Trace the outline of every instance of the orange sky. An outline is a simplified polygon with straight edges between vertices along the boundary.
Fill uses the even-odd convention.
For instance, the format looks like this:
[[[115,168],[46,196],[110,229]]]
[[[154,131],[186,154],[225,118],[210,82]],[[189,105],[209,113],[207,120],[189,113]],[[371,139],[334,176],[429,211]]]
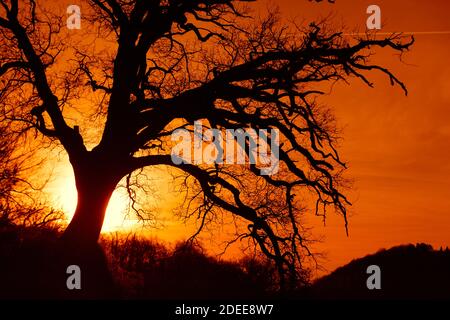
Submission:
[[[391,88],[385,78],[376,76],[371,78],[377,82],[375,88],[371,89],[357,81],[352,81],[351,86],[339,85],[324,100],[335,108],[339,125],[344,128],[344,141],[340,152],[349,163],[348,176],[355,180],[355,190],[351,196],[354,204],[351,209],[350,236],[346,238],[340,217],[330,217],[326,227],[320,226],[315,229],[325,236],[324,243],[320,247],[327,251],[329,260],[325,265],[331,269],[378,249],[404,243],[417,242],[426,242],[438,247],[450,245],[450,66],[448,62],[450,55],[450,34],[434,35],[416,35],[416,43],[401,64],[391,53],[380,55],[377,61],[393,70],[406,84],[410,93],[406,98],[399,88]],[[384,1],[337,0],[335,5],[327,4],[305,4],[301,1],[284,0],[277,2],[285,13],[302,17],[306,11],[309,18],[319,14],[326,16],[331,12],[338,23],[342,22],[351,29],[356,25],[363,32],[366,19],[366,8],[373,3],[379,5],[382,11],[383,28],[380,32],[450,31],[450,2],[443,0],[406,0]]]
[[[330,215],[326,226],[322,226],[320,218],[308,217],[309,223],[315,227],[315,235],[324,235],[324,241],[316,249],[328,252],[325,267],[329,270],[384,247],[405,243],[426,242],[438,247],[450,245],[450,114],[450,67],[448,60],[450,53],[450,34],[417,35],[412,51],[403,57],[403,63],[387,51],[377,56],[376,61],[391,69],[408,87],[410,94],[406,98],[399,87],[390,87],[387,79],[376,74],[370,76],[377,84],[372,90],[358,81],[351,81],[351,85],[339,85],[321,100],[332,106],[338,118],[338,125],[343,128],[343,141],[340,149],[342,157],[350,163],[347,177],[354,179],[354,190],[349,194],[354,204],[351,209],[350,226],[350,236],[346,237],[342,218]],[[311,19],[331,14],[337,25],[344,24],[351,31],[357,30],[364,31],[367,16],[366,9],[371,4],[378,4],[382,10],[383,28],[380,32],[450,31],[450,3],[445,0],[404,0],[386,1],[338,0],[336,4],[323,3],[319,4],[301,0],[271,1],[279,6],[286,17]],[[187,231],[192,229],[169,224],[168,228],[154,233],[167,239],[183,238],[189,235]],[[67,183],[60,180],[57,185],[62,194]],[[165,205],[165,211],[170,213],[170,205]],[[168,183],[161,180],[161,186]]]

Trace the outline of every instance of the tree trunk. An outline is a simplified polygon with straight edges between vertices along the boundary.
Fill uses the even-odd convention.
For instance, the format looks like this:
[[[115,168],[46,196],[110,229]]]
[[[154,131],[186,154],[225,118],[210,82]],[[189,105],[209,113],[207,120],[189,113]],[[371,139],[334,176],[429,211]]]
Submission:
[[[120,178],[112,169],[108,164],[103,163],[97,159],[91,159],[88,161],[83,161],[83,165],[73,165],[74,169],[78,197],[76,211],[69,225],[63,235],[63,240],[78,246],[91,246],[96,244],[100,235],[107,207],[112,194]]]

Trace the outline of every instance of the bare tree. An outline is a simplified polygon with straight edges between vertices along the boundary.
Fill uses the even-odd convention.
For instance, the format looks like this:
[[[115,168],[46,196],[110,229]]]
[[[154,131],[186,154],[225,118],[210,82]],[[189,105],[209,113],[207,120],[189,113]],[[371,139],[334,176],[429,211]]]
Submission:
[[[14,187],[18,181],[19,165],[13,158],[14,144],[11,143],[9,134],[4,126],[0,126],[0,133],[1,134],[0,141],[0,224],[7,222],[9,222],[10,218],[11,208],[15,203],[15,199],[13,195],[14,191]]]
[[[384,47],[400,52],[407,50],[413,41],[403,41],[397,34],[381,40],[370,38],[348,40],[339,32],[329,32],[323,24],[313,24],[305,28],[294,25],[284,25],[275,12],[262,19],[253,18],[246,0],[89,0],[83,10],[83,27],[109,44],[108,50],[100,51],[85,47],[70,47],[63,36],[68,32],[61,29],[61,18],[33,0],[0,0],[1,100],[3,111],[11,120],[20,121],[46,137],[60,143],[67,152],[75,174],[78,202],[75,214],[64,234],[66,240],[81,245],[97,243],[109,199],[120,180],[145,167],[152,166],[167,166],[186,174],[183,186],[189,189],[190,200],[186,215],[197,214],[202,226],[218,214],[229,214],[246,222],[246,228],[238,232],[235,240],[248,239],[275,263],[280,275],[280,282],[283,287],[287,279],[294,281],[299,273],[304,256],[310,254],[303,231],[300,216],[305,206],[304,199],[313,197],[316,204],[315,214],[325,216],[327,207],[332,207],[346,219],[346,209],[349,203],[342,190],[342,171],[346,168],[336,149],[337,130],[330,110],[315,102],[323,82],[343,81],[353,76],[372,86],[365,73],[374,69],[386,74],[392,83],[405,87],[388,69],[368,62],[373,48]],[[192,129],[195,120],[203,120],[207,127],[224,130],[241,128],[276,129],[280,132],[280,171],[275,175],[262,175],[257,165],[239,166],[188,164],[176,164],[171,160],[169,136],[178,128]],[[93,94],[101,93],[102,98],[97,106],[91,106],[96,113],[106,115],[100,143],[88,151],[78,123],[67,116],[67,108],[87,85]],[[65,63],[66,73],[57,68],[62,52],[70,52],[72,63]]]
[[[6,226],[15,225],[39,227],[44,226],[48,227],[63,221],[63,214],[46,206],[44,201],[37,201],[37,195],[41,195],[42,190],[45,185],[45,180],[38,184],[33,184],[27,179],[30,173],[40,165],[40,161],[33,157],[33,153],[24,151],[18,144],[21,140],[17,133],[13,131],[7,126],[8,121],[2,121],[0,124],[0,226]]]

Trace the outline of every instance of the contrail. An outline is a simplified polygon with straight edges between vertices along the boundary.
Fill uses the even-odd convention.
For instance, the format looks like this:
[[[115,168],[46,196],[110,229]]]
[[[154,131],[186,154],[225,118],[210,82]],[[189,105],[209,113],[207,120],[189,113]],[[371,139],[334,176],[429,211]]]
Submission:
[[[413,31],[409,32],[388,32],[370,33],[372,32],[364,33],[345,33],[342,35],[347,36],[361,36],[368,35],[379,36],[383,36],[395,34],[412,35],[450,35],[450,31]]]

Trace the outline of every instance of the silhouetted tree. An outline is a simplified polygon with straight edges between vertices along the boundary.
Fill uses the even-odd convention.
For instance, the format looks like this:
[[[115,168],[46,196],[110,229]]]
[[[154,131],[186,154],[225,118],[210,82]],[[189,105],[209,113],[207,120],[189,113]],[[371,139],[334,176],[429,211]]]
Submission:
[[[6,127],[2,126],[0,128],[0,224],[10,221],[11,206],[13,206],[15,201],[13,193],[14,193],[14,188],[18,181],[19,167],[18,163],[13,159],[14,144],[12,143]]]
[[[136,171],[149,166],[169,166],[188,176],[184,184],[191,198],[197,199],[194,211],[188,204],[187,218],[195,212],[203,225],[223,213],[228,213],[246,222],[244,230],[238,230],[236,240],[248,239],[276,264],[282,286],[288,277],[294,280],[300,269],[303,257],[310,254],[300,218],[307,197],[314,196],[316,204],[316,214],[325,216],[327,206],[333,207],[346,218],[346,206],[350,203],[342,192],[342,172],[345,166],[335,147],[336,129],[330,110],[316,103],[321,84],[356,77],[371,85],[364,72],[377,70],[387,75],[392,83],[405,87],[389,70],[368,61],[372,48],[386,47],[398,52],[406,51],[412,43],[403,41],[398,35],[379,40],[368,38],[346,40],[342,33],[327,31],[324,25],[311,24],[308,28],[283,24],[275,12],[262,19],[253,18],[246,0],[90,0],[83,7],[82,28],[101,41],[102,50],[94,43],[90,46],[71,46],[60,16],[36,1],[0,0],[1,92],[2,107],[11,119],[21,121],[41,134],[61,144],[67,152],[74,171],[78,193],[78,203],[75,214],[65,233],[65,238],[80,245],[96,243],[100,233],[108,201],[120,180]],[[170,135],[178,128],[192,129],[195,120],[204,120],[205,126],[222,130],[252,127],[256,129],[278,129],[280,133],[280,172],[274,175],[262,175],[256,164],[245,167],[220,165],[173,164],[170,154]],[[100,142],[89,150],[84,141],[78,121],[68,116],[68,111],[81,95],[87,96],[86,84],[94,94],[101,93],[102,99],[89,111],[106,116]]]
[[[17,132],[12,131],[7,125],[7,121],[0,122],[0,226],[8,226],[13,224],[25,226],[48,226],[63,220],[63,214],[46,206],[41,202],[35,201],[34,197],[40,193],[44,184],[39,186],[35,186],[29,182],[26,175],[41,163],[32,158],[33,152],[23,150],[19,144],[20,138]]]
[[[33,185],[28,179],[30,170],[32,171],[41,164],[33,155],[33,151],[25,150],[19,143],[21,140],[17,132],[15,132],[8,127],[8,121],[0,121],[0,226],[9,226],[14,225],[40,227],[45,226],[47,227],[52,226],[63,221],[63,213],[46,206],[44,201],[39,202],[34,198],[42,192],[45,181],[41,181],[41,185]]]

